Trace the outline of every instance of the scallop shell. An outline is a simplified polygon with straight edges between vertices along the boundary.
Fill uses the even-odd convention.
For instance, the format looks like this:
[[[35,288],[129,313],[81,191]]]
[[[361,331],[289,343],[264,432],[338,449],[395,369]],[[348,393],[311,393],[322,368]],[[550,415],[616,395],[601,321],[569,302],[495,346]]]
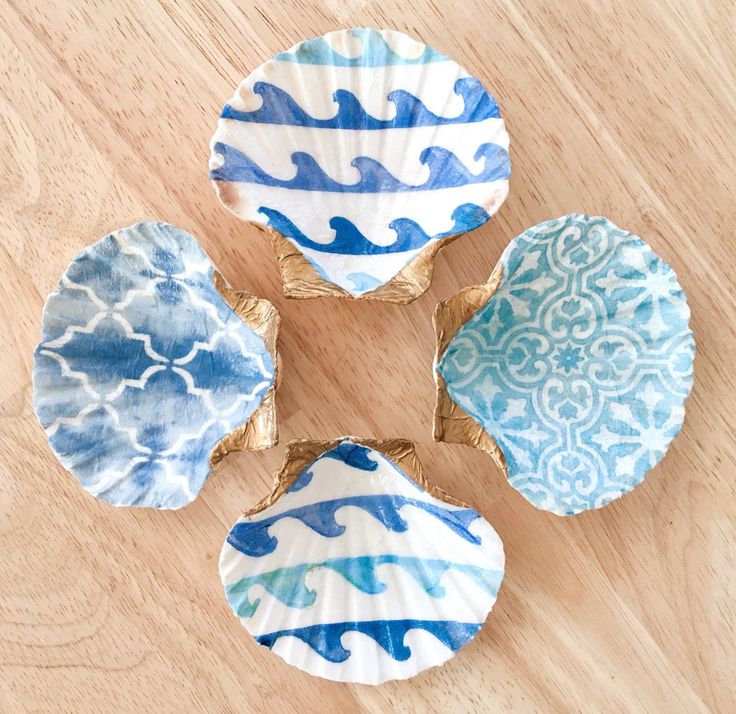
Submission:
[[[410,442],[360,442],[349,437],[329,443],[292,442],[277,488],[267,500],[237,521],[223,546],[219,569],[229,605],[257,642],[273,650],[287,662],[316,676],[341,681],[377,684],[392,679],[404,679],[448,660],[478,633],[495,602],[505,566],[502,544],[496,532],[478,513],[427,484],[419,475],[415,481],[385,454],[395,454],[405,468],[418,468]]]
[[[276,433],[266,433],[260,441],[248,428],[259,415],[269,423],[260,405],[273,411],[274,359],[260,335],[243,320],[249,320],[263,334],[270,331],[273,345],[279,319],[270,303],[229,290],[194,237],[166,223],[145,222],[113,232],[86,249],[73,260],[44,306],[41,343],[35,349],[33,375],[35,411],[57,457],[91,494],[114,505],[180,508],[196,498],[210,472],[210,461],[239,446],[271,445]],[[214,284],[231,300],[238,301],[239,313],[234,312]],[[237,439],[225,438],[235,430]]]
[[[572,214],[534,226],[511,241],[487,285],[468,289],[437,307],[435,323],[438,334],[438,405],[435,422],[435,439],[478,445],[495,455],[512,485],[537,507],[565,516],[603,506],[634,488],[661,459],[684,422],[684,403],[692,387],[695,344],[689,326],[690,309],[673,270],[638,237],[619,228],[606,218]],[[452,322],[466,321],[448,341]]]
[[[221,201],[240,218],[270,227],[287,239],[313,266],[311,281],[318,285],[326,281],[339,287],[339,293],[355,297],[374,294],[421,254],[438,248],[440,242],[484,224],[506,199],[510,172],[509,139],[495,99],[457,63],[405,35],[391,30],[354,29],[338,31],[300,44],[266,62],[246,77],[222,112],[211,145],[210,174]],[[428,287],[424,284],[399,302],[415,298]]]

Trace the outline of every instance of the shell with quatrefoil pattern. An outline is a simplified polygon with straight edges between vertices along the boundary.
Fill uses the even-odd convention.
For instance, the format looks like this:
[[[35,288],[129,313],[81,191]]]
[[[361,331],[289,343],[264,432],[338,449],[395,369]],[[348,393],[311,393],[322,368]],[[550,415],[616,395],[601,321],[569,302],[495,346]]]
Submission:
[[[450,396],[493,437],[504,454],[509,482],[536,506],[565,516],[604,505],[636,486],[663,455],[684,421],[684,403],[693,383],[694,340],[688,324],[690,314],[684,294],[672,269],[636,236],[620,229],[605,218],[574,214],[540,224],[515,238],[501,257],[502,281],[492,298],[454,335],[437,367]]]
[[[43,334],[34,356],[34,405],[40,422],[62,464],[74,474],[88,492],[115,505],[179,508],[191,502],[200,491],[210,471],[209,457],[217,442],[251,417],[274,380],[274,362],[262,339],[234,313],[213,285],[214,266],[192,236],[167,224],[147,222],[114,232],[80,253],[66,270],[56,291],[49,296],[43,312]]]

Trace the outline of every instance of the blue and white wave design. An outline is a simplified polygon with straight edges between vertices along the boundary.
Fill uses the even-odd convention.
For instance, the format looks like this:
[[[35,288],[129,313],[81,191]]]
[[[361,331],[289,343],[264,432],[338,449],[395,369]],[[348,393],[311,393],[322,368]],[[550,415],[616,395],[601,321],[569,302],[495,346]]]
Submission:
[[[57,290],[49,296],[44,310],[42,338],[34,353],[34,408],[56,455],[90,493],[114,505],[179,508],[191,502],[200,491],[210,472],[209,457],[216,444],[228,433],[248,420],[273,382],[275,365],[263,341],[233,312],[212,284],[214,267],[193,236],[164,223],[144,222],[112,233],[79,254],[65,271]]]
[[[311,240],[285,216],[277,211],[264,208],[260,209],[261,213],[267,216],[269,226],[299,245],[310,250],[335,254],[383,255],[418,250],[434,239],[438,239],[477,228],[489,219],[489,215],[479,206],[471,204],[463,204],[455,209],[452,215],[453,227],[445,233],[435,236],[428,236],[416,222],[406,218],[399,218],[390,223],[388,228],[396,232],[397,237],[394,243],[386,245],[377,245],[366,238],[350,220],[340,217],[333,217],[328,224],[335,233],[335,239],[329,244],[322,244]]]
[[[259,521],[237,524],[231,531],[228,537],[228,543],[247,555],[259,557],[275,551],[278,540],[268,534],[269,528],[277,521],[284,518],[296,519],[320,535],[331,538],[341,536],[345,531],[345,527],[337,522],[335,513],[340,509],[347,507],[359,508],[369,513],[387,529],[398,532],[406,531],[409,527],[400,514],[401,508],[408,505],[425,510],[461,537],[473,543],[480,542],[467,528],[467,524],[480,516],[471,509],[450,512],[446,509],[424,501],[391,494],[384,494],[355,496],[328,500],[299,507]]]
[[[387,555],[371,556],[362,555],[353,557],[329,558],[319,562],[304,563],[246,577],[226,587],[227,598],[234,612],[240,617],[251,617],[262,603],[260,597],[251,602],[249,593],[258,584],[283,603],[291,607],[304,608],[313,605],[318,594],[307,587],[306,580],[309,573],[317,568],[328,568],[338,573],[355,587],[367,593],[384,593],[388,587],[378,574],[379,566],[389,564],[399,566],[415,579],[429,596],[440,598],[446,596],[446,590],[441,584],[442,577],[448,570],[453,569],[468,575],[480,586],[495,597],[498,592],[498,572],[472,565],[465,565],[446,560],[405,556]],[[228,542],[242,552],[241,548],[229,540]],[[238,542],[242,544],[242,534],[238,534]]]
[[[458,116],[439,116],[428,110],[419,98],[404,90],[395,90],[388,93],[385,98],[395,106],[395,114],[389,119],[381,119],[370,116],[353,93],[343,89],[336,89],[332,97],[337,107],[335,116],[325,119],[319,119],[311,116],[299,106],[298,102],[284,90],[267,82],[255,82],[252,92],[262,97],[263,103],[258,109],[251,111],[241,111],[226,103],[220,118],[246,122],[295,126],[325,129],[354,130],[369,130],[402,129],[480,122],[490,118],[500,118],[498,106],[494,98],[486,92],[479,80],[472,77],[461,77],[454,83],[453,92],[463,99],[463,109]]]
[[[223,547],[219,568],[229,605],[256,640],[307,672],[332,679],[371,683],[409,676],[445,661],[477,634],[496,598],[503,574],[503,548],[492,527],[471,508],[452,506],[429,495],[381,453],[346,439],[306,467],[278,501],[263,511],[240,519],[233,527]]]
[[[242,219],[268,225],[283,234],[311,261],[319,275],[357,297],[388,282],[430,241],[448,238],[479,227],[500,207],[508,192],[510,169],[508,138],[496,101],[477,80],[449,59],[399,33],[366,29],[339,32],[304,43],[261,66],[245,79],[231,101],[224,107],[211,145],[210,174],[222,201]],[[470,206],[475,207],[472,220],[454,220]],[[408,231],[418,236],[408,241],[402,234]]]
[[[406,184],[395,177],[377,160],[366,156],[357,156],[349,163],[360,173],[360,178],[356,183],[344,184],[329,177],[308,152],[295,152],[290,158],[297,171],[293,178],[285,180],[272,177],[245,154],[226,144],[217,143],[213,150],[224,158],[223,166],[210,172],[214,180],[233,181],[306,191],[348,193],[391,193],[411,191],[432,191],[506,179],[510,171],[510,163],[507,151],[496,144],[483,144],[475,151],[474,160],[483,162],[483,168],[480,173],[476,174],[467,169],[451,151],[439,147],[429,146],[419,156],[419,163],[429,168],[429,177],[419,185]]]
[[[256,637],[257,642],[272,649],[278,640],[283,637],[291,637],[300,639],[326,660],[333,663],[343,663],[351,657],[351,651],[342,646],[342,636],[349,632],[358,632],[371,638],[398,662],[408,661],[412,655],[411,649],[404,644],[406,634],[412,630],[418,629],[425,630],[450,650],[455,652],[474,637],[481,627],[481,623],[461,623],[453,621],[423,620],[398,620],[356,621],[324,624],[283,630]]]

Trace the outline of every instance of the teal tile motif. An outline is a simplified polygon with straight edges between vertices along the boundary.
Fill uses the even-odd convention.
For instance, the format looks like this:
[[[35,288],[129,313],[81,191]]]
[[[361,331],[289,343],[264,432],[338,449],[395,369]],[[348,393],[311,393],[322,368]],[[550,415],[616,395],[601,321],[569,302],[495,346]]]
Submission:
[[[165,223],[144,222],[112,233],[80,253],[67,268],[56,291],[50,295],[44,308],[41,341],[34,352],[34,409],[56,455],[90,493],[114,505],[176,509],[186,505],[197,496],[209,474],[209,456],[217,442],[251,416],[274,380],[274,363],[264,343],[229,307],[213,285],[214,266],[192,235]]]
[[[474,509],[449,504],[428,494],[383,454],[346,439],[311,462],[277,501],[262,511],[241,517],[231,530],[221,552],[220,572],[228,603],[255,640],[306,672],[334,680],[375,684],[391,679],[405,678],[446,661],[478,633],[496,599],[503,575],[504,561],[502,542],[491,526]]]
[[[673,270],[636,236],[619,228],[606,218],[574,214],[534,226],[513,240],[502,255],[503,281],[488,303],[457,331],[437,366],[451,397],[495,439],[506,457],[509,482],[536,506],[564,516],[603,506],[635,487],[661,458],[683,424],[685,400],[693,384],[694,339],[688,325],[690,314],[686,299]]]

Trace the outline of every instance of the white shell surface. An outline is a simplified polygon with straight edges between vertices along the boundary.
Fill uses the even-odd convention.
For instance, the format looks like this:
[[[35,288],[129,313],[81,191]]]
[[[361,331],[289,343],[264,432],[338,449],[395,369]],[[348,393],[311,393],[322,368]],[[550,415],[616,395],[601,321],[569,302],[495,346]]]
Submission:
[[[499,209],[507,194],[510,171],[508,135],[494,98],[457,63],[399,32],[361,28],[334,32],[299,44],[269,61],[247,76],[222,112],[211,144],[210,173],[223,203],[241,218],[273,227],[297,247],[324,278],[358,297],[389,281],[429,243],[477,228]]]
[[[503,576],[504,558],[502,543],[490,524],[471,508],[454,506],[430,496],[381,453],[346,439],[310,464],[277,502],[259,513],[242,517],[233,527],[223,547],[219,568],[229,605],[255,639],[296,666],[312,674],[334,680],[373,684],[410,677],[425,669],[445,662],[478,633],[493,605]]]

